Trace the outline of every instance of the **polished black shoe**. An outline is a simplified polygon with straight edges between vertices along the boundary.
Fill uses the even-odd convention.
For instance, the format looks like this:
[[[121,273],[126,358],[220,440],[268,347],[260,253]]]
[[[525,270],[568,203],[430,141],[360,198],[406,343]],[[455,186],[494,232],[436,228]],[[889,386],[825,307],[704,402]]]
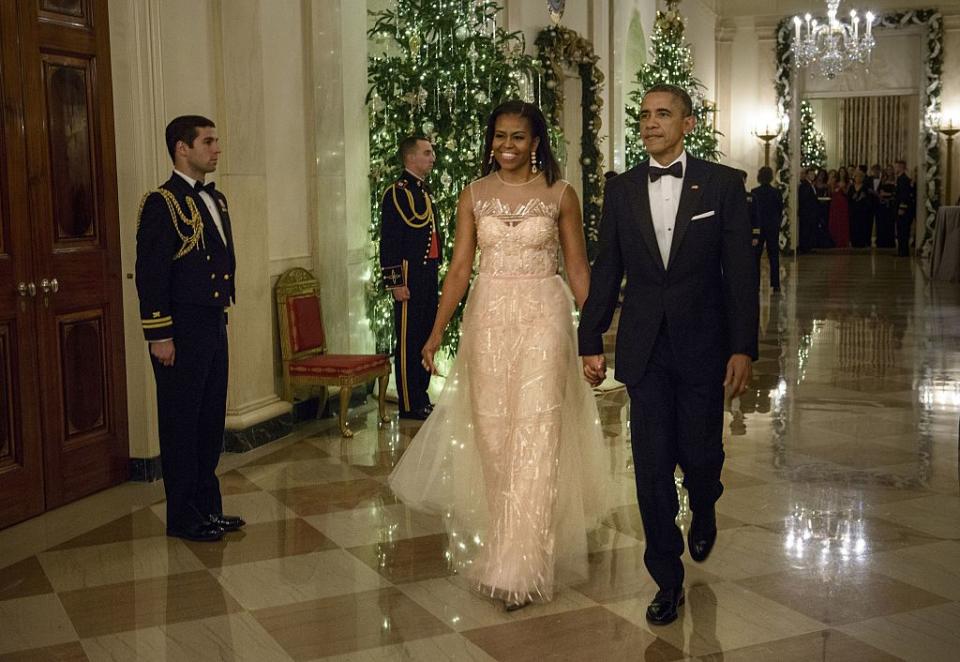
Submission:
[[[688,548],[691,558],[696,562],[702,562],[706,560],[712,550],[717,537],[717,530],[715,517],[706,523],[698,522],[695,514],[688,535]]]
[[[679,607],[683,605],[685,601],[684,591],[682,587],[675,589],[662,589],[658,591],[654,599],[647,608],[646,615],[647,621],[654,625],[666,625],[677,619]]]
[[[407,411],[400,411],[399,417],[402,419],[421,420],[420,421],[426,420],[431,411],[424,407],[423,409]]]
[[[240,517],[221,514],[212,514],[208,516],[208,521],[212,524],[218,526],[226,532],[236,531],[242,528],[247,523]]]
[[[221,540],[224,536],[225,532],[223,528],[215,524],[207,522],[187,529],[178,529],[168,528],[166,534],[167,536],[180,538],[196,542],[215,542]]]
[[[531,600],[523,600],[519,601],[504,601],[504,607],[506,612],[511,612],[519,610],[531,604]]]

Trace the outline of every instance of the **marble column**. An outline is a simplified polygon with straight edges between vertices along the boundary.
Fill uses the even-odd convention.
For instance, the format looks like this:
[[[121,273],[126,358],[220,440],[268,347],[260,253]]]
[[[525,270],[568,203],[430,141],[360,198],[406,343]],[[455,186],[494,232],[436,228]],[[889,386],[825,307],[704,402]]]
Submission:
[[[283,435],[292,427],[291,405],[277,396],[274,378],[271,281],[267,201],[266,121],[264,110],[264,57],[261,26],[262,12],[270,10],[262,0],[231,0],[214,6],[214,44],[218,59],[215,66],[218,111],[216,119],[223,147],[217,179],[228,200],[237,256],[237,302],[231,307],[228,331],[230,344],[230,377],[228,391],[226,449],[235,451],[248,449]]]

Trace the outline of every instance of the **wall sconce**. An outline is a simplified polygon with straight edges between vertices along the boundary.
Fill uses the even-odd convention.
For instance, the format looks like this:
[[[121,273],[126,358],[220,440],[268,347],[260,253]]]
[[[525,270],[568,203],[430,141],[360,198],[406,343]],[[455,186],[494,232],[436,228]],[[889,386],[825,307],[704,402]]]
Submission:
[[[771,142],[780,135],[781,127],[779,121],[773,122],[758,122],[752,133],[754,136],[763,141],[764,151],[764,167],[770,167],[770,150]]]
[[[957,119],[954,112],[946,112],[941,114],[936,130],[946,138],[945,197],[944,204],[949,205],[953,204],[952,189],[952,157],[954,136],[960,131],[960,123]]]

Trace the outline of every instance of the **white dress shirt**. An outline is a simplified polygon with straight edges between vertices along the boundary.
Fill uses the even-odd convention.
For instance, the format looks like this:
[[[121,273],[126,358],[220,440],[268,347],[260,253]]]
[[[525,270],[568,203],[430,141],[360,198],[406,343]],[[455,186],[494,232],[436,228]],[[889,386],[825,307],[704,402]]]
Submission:
[[[224,231],[222,226],[222,222],[216,202],[210,194],[205,191],[200,191],[200,197],[204,202],[211,216],[225,247],[227,245]],[[197,180],[195,180],[181,172],[175,169],[174,172],[182,178],[193,188]]]
[[[669,258],[678,208],[683,185],[683,177],[663,176],[654,182],[648,181],[648,189],[651,215],[657,241],[664,266],[667,267]],[[654,159],[650,158],[650,165],[666,168],[680,161],[685,176],[687,168],[687,157],[684,149],[676,159],[667,164],[660,164]]]

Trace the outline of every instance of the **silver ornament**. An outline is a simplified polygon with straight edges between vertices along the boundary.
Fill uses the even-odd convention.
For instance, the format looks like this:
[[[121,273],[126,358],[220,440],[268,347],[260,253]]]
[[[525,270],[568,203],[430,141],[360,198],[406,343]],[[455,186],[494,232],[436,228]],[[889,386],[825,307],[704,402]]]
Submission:
[[[421,127],[424,135],[428,135],[433,133],[435,126],[433,122],[427,120],[423,122]]]

